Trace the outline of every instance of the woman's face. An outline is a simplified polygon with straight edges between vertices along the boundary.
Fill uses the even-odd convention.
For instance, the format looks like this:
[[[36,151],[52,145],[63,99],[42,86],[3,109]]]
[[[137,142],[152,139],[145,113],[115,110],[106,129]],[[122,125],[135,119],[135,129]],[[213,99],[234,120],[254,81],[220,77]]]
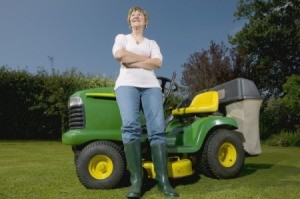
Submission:
[[[143,15],[144,14],[138,11],[133,11],[130,16],[130,24],[133,29],[133,27],[137,28],[139,27],[143,29],[144,29],[146,24],[145,23],[145,16]]]

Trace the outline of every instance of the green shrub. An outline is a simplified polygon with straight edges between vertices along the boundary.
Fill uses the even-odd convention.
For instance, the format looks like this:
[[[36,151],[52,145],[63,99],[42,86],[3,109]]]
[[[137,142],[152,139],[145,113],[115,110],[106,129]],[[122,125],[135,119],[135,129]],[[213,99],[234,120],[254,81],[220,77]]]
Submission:
[[[281,133],[280,134],[271,136],[267,141],[266,139],[266,144],[268,145],[275,146],[292,147],[300,147],[300,129],[299,129],[295,132],[286,132],[284,131]]]
[[[68,128],[68,108],[67,106],[70,95],[79,90],[88,89],[98,87],[106,87],[115,85],[113,79],[100,74],[92,75],[87,75],[80,72],[73,68],[61,72],[52,68],[51,73],[43,68],[39,68],[35,74],[30,73],[27,69],[21,70],[13,70],[3,65],[0,69],[0,91],[1,95],[0,102],[0,139],[61,139],[61,133]]]

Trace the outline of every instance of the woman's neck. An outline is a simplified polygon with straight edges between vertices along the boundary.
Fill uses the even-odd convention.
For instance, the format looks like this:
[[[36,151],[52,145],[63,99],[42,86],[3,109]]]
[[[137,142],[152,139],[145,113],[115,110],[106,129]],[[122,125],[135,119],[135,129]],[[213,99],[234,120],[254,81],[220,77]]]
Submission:
[[[134,28],[133,26],[132,31],[132,33],[131,34],[136,37],[139,38],[143,38],[144,37],[143,33],[143,29],[138,28]]]

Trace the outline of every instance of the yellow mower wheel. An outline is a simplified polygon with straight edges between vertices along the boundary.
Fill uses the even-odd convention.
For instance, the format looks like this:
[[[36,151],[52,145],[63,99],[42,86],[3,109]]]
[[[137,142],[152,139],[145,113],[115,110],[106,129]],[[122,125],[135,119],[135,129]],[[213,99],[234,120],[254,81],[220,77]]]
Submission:
[[[111,159],[107,156],[103,155],[96,155],[91,159],[89,163],[88,168],[90,175],[96,179],[101,180],[103,180],[107,178],[112,174],[113,170],[113,163]]]
[[[219,150],[218,158],[221,165],[225,167],[231,167],[235,164],[237,157],[237,153],[236,149],[233,144],[229,143],[230,142],[227,142],[223,143]]]

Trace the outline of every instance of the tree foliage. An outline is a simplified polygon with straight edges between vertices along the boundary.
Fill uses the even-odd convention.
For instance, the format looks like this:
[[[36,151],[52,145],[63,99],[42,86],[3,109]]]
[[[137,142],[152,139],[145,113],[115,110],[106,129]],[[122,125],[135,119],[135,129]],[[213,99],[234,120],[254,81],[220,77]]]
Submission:
[[[223,42],[220,45],[215,43],[216,42],[212,41],[211,42],[209,50],[203,50],[200,52],[195,52],[189,57],[187,62],[183,64],[183,70],[181,84],[186,87],[189,94],[193,94],[202,90],[207,89],[230,80],[236,77],[242,73],[239,70],[239,65],[238,61],[240,60],[239,55],[233,50],[226,47]]]
[[[284,96],[280,101],[280,102],[285,109],[287,114],[286,123],[287,129],[290,130],[294,131],[299,128],[300,128],[300,75],[292,75],[292,76],[288,78],[287,82],[283,85]]]
[[[282,98],[272,95],[266,103],[266,106],[262,112],[261,117],[261,136],[264,140],[269,137],[273,134],[278,134],[283,131],[294,132],[299,131],[300,125],[300,75],[293,75],[288,78],[286,83],[283,85],[284,97]]]
[[[280,99],[272,95],[267,102],[260,115],[260,136],[262,139],[266,139],[275,134],[279,134],[281,131],[286,125],[285,116],[285,110],[281,103],[280,104]]]
[[[289,76],[300,73],[300,0],[284,0],[280,1],[276,0],[240,0],[238,4],[238,9],[234,16],[238,19],[246,19],[248,22],[244,25],[243,29],[234,36],[230,41],[235,46],[237,51],[244,56],[244,69],[246,77],[255,81],[258,87],[262,89],[267,97],[273,95],[277,96],[282,95],[283,89],[283,85]]]

